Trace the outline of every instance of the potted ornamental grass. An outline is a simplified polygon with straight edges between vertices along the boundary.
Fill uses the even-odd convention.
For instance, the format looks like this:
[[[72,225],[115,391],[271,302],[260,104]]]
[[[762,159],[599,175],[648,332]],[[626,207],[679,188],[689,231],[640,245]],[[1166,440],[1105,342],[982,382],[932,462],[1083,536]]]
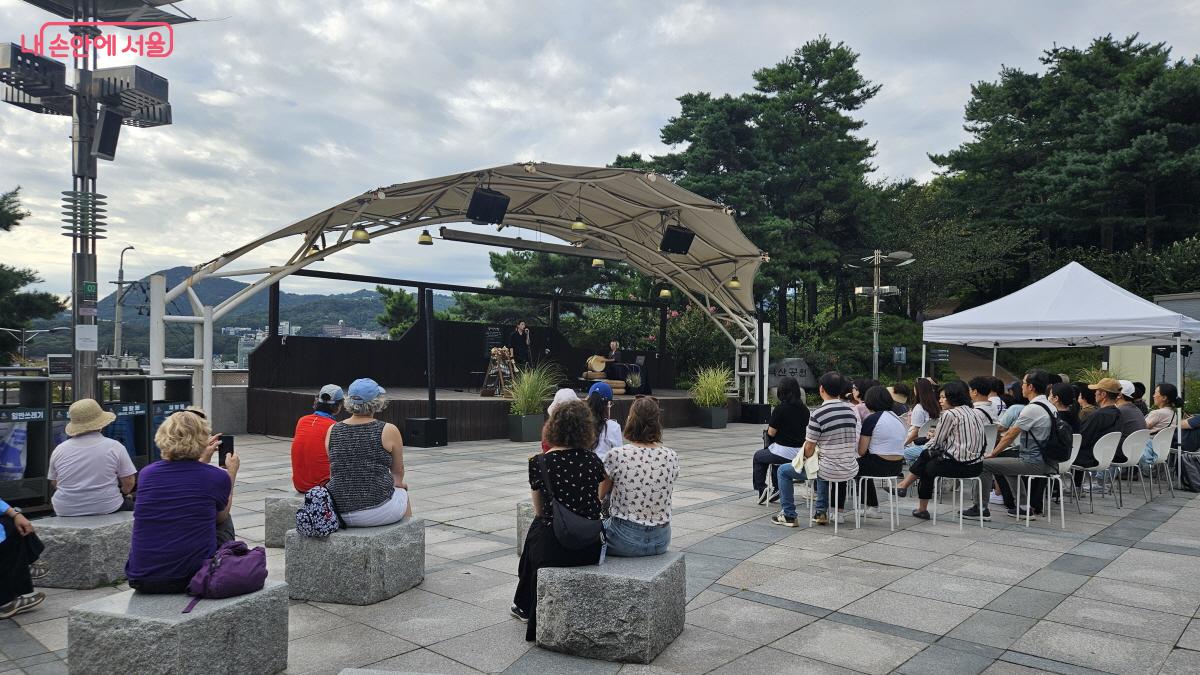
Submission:
[[[693,378],[693,384],[689,393],[698,410],[698,423],[702,428],[717,429],[725,428],[728,422],[727,391],[731,386],[733,377],[731,369],[725,365],[699,368]]]
[[[510,390],[512,398],[508,423],[510,440],[517,442],[540,441],[542,428],[545,422],[546,401],[552,397],[561,379],[561,371],[552,363],[539,363],[517,373],[512,380]]]

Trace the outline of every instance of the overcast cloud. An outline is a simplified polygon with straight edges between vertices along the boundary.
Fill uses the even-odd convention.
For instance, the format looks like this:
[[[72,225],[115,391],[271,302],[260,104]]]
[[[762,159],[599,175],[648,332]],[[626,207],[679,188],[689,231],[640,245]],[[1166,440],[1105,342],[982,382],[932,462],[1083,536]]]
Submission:
[[[600,2],[312,0],[183,0],[178,7],[209,21],[177,27],[175,54],[165,59],[102,59],[101,66],[137,63],[169,78],[175,124],[155,129],[123,129],[116,162],[100,162],[100,192],[109,195],[110,239],[100,242],[100,280],[115,279],[118,251],[128,243],[138,248],[127,256],[127,276],[136,277],[170,265],[194,265],[373,187],[530,159],[601,166],[622,152],[660,153],[658,130],[678,109],[675,97],[686,92],[739,93],[750,89],[753,69],[776,63],[807,40],[824,33],[861,53],[860,70],[884,89],[862,112],[866,135],[878,144],[876,177],[928,179],[933,168],[925,153],[943,151],[963,141],[962,112],[972,82],[995,78],[1001,64],[1037,70],[1039,53],[1053,44],[1081,46],[1105,32],[1169,43],[1179,59],[1200,52],[1200,5],[1196,2],[689,2]],[[69,289],[70,240],[59,235],[59,192],[70,187],[69,120],[0,104],[0,192],[21,184],[23,202],[35,214],[13,233],[0,236],[0,261],[40,270],[46,290],[61,293]],[[418,250],[413,233],[402,233],[340,255],[317,268],[472,284],[490,281],[485,248],[445,242]],[[18,42],[51,16],[18,0],[0,0],[0,41]],[[348,291],[352,287],[296,278],[283,284],[288,291]],[[254,263],[278,263],[265,255]]]

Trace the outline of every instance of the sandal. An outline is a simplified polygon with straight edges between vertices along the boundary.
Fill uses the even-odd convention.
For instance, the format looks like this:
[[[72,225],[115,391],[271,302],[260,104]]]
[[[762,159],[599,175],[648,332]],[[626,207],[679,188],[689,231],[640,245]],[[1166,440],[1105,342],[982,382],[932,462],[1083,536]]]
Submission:
[[[43,578],[49,573],[49,567],[48,563],[42,560],[39,560],[29,565],[30,569],[31,579],[35,580]]]
[[[46,596],[41,592],[36,592],[31,594],[20,596],[0,607],[0,619],[6,619],[18,614],[34,609],[44,601]]]

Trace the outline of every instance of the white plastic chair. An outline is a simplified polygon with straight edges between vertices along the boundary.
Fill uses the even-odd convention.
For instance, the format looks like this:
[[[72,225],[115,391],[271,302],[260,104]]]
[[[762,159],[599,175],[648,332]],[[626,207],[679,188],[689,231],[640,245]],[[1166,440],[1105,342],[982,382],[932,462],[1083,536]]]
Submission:
[[[1121,440],[1121,433],[1117,431],[1105,435],[1097,440],[1093,448],[1093,457],[1097,462],[1097,466],[1089,467],[1071,466],[1072,472],[1081,471],[1087,473],[1089,488],[1089,502],[1092,514],[1094,512],[1094,492],[1090,489],[1092,485],[1092,476],[1099,472],[1102,490],[1105,479],[1111,484],[1112,479],[1107,472]]]
[[[855,530],[860,528],[860,516],[857,506],[858,498],[854,491],[855,483],[855,477],[841,480],[827,480],[829,487],[827,510],[827,514],[833,522],[835,537],[838,532],[838,523],[836,507],[840,490],[844,485],[848,493],[844,502],[854,506]],[[814,478],[811,496],[809,503],[810,509],[810,522],[815,515],[815,480]]]
[[[1130,433],[1120,444],[1120,448],[1127,460],[1123,462],[1114,462],[1110,465],[1116,469],[1117,501],[1118,508],[1123,508],[1123,482],[1120,469],[1130,469],[1129,483],[1132,483],[1135,474],[1139,479],[1147,502],[1151,501],[1151,496],[1146,493],[1146,482],[1140,479],[1140,462],[1146,446],[1150,439],[1150,432],[1147,428]],[[1132,485],[1130,485],[1130,494],[1132,494]]]
[[[857,479],[856,491],[859,496],[865,495],[865,487],[867,481],[873,481],[877,480],[882,481],[886,484],[889,494],[890,509],[889,514],[889,523],[891,531],[895,531],[895,528],[899,521],[898,498],[897,493],[899,476],[859,476]],[[863,506],[865,509],[865,502]]]
[[[1161,467],[1164,471],[1165,481],[1170,491],[1171,497],[1174,497],[1173,482],[1170,472],[1169,460],[1172,443],[1177,433],[1177,427],[1173,425],[1156,433],[1152,439],[1152,447],[1157,456],[1150,466],[1150,484],[1151,494],[1153,494],[1154,482],[1154,475],[1157,469]],[[1158,492],[1161,494],[1161,485]]]
[[[961,531],[964,519],[963,513],[965,506],[965,481],[976,481],[979,486],[980,509],[979,522],[982,529],[984,526],[983,510],[987,508],[988,502],[984,500],[984,489],[981,477],[954,478],[937,476],[934,479],[934,502],[932,516],[932,523],[936,525],[940,492],[940,481],[944,479],[948,481],[957,481],[959,525]]]

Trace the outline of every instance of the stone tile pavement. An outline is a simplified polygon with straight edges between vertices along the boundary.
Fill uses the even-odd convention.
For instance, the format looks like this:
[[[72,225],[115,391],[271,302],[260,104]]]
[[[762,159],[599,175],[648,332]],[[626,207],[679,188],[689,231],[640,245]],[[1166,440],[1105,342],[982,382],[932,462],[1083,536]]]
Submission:
[[[1187,492],[1143,502],[1139,486],[1119,510],[1111,497],[1097,498],[1094,515],[1068,505],[1066,531],[1041,520],[1028,529],[996,511],[996,522],[960,528],[945,503],[938,524],[911,519],[912,500],[901,500],[901,527],[891,533],[885,520],[865,520],[863,529],[820,527],[783,528],[767,522],[776,509],[757,505],[750,490],[750,458],[760,436],[758,427],[735,424],[724,430],[672,429],[665,440],[681,454],[682,473],[676,487],[673,549],[686,551],[689,601],[686,630],[651,666],[625,665],[568,657],[538,649],[523,640],[524,627],[506,612],[516,583],[515,504],[528,497],[525,461],[536,447],[500,441],[457,443],[446,448],[405,450],[415,514],[427,520],[427,575],[423,584],[388,601],[365,607],[296,602],[291,606],[289,673],[335,673],[347,667],[430,673],[781,673],[785,672],[874,673],[1200,673],[1200,502]],[[0,623],[0,673],[66,673],[67,608],[125,588],[120,586],[90,591],[46,590],[50,596],[39,610]],[[233,507],[239,537],[255,544],[263,540],[263,497],[290,490],[288,439],[249,435],[236,441],[244,460]],[[282,579],[285,562],[282,549],[269,549],[270,576]]]

